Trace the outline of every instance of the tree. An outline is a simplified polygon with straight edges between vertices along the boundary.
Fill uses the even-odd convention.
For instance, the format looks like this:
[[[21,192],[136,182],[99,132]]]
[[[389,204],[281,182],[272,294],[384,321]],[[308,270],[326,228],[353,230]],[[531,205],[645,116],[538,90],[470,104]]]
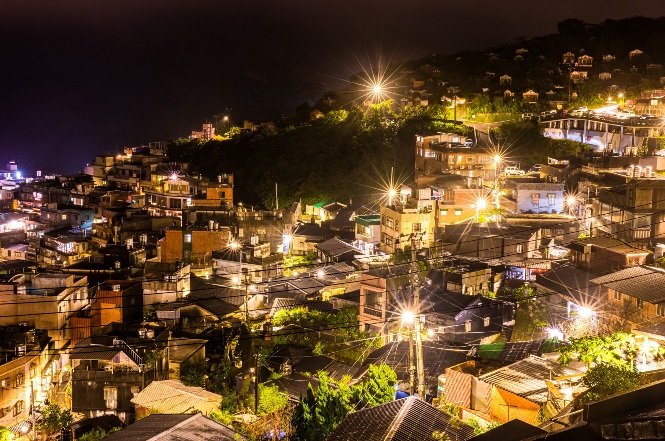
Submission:
[[[288,398],[285,394],[281,393],[276,385],[269,385],[259,384],[259,396],[258,415],[263,416],[267,414],[276,412],[289,406]]]
[[[567,364],[574,360],[582,361],[590,368],[595,365],[602,364],[614,365],[628,369],[634,369],[635,361],[638,357],[648,360],[662,359],[664,350],[658,346],[648,346],[645,351],[645,346],[636,342],[635,335],[621,332],[617,332],[605,337],[591,336],[572,340],[570,344],[559,349],[560,353],[558,361],[562,364]]]
[[[73,423],[73,416],[69,409],[62,409],[59,405],[52,403],[42,409],[42,419],[38,424],[38,428],[48,435],[55,434],[63,428]]]
[[[180,379],[183,384],[187,386],[194,386],[205,387],[205,377],[207,370],[207,365],[204,358],[196,358],[195,360],[187,359],[182,362],[180,366]]]
[[[0,426],[0,441],[12,441],[15,437],[15,435],[7,428],[3,426]]]
[[[359,397],[365,407],[370,407],[386,403],[392,401],[395,395],[395,389],[394,387],[397,382],[397,377],[395,371],[389,366],[385,364],[374,365],[370,364],[365,381],[358,386],[359,390]]]
[[[645,380],[644,375],[629,368],[627,366],[608,363],[600,363],[590,369],[582,381],[589,389],[584,396],[584,401],[595,401],[622,392],[630,390],[644,384]]]
[[[98,427],[96,427],[77,438],[77,441],[99,441],[104,438],[110,434],[104,430]]]

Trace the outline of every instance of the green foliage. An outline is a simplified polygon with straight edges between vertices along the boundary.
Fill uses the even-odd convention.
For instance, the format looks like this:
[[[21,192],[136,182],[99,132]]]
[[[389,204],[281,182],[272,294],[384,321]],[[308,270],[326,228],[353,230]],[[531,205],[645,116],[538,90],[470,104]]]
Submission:
[[[432,434],[432,440],[435,441],[450,441],[450,437],[449,436],[446,432],[442,431],[434,431]]]
[[[182,362],[180,366],[180,381],[187,386],[193,386],[204,387],[204,377],[207,372],[207,364],[203,358],[197,358],[193,359],[187,359]]]
[[[594,336],[575,339],[567,346],[559,349],[560,353],[559,362],[564,365],[573,360],[583,361],[588,367],[599,364],[614,365],[628,369],[635,369],[635,360],[639,357],[649,361],[662,359],[665,355],[665,349],[657,345],[646,345],[637,342],[634,334],[617,332],[605,337]]]
[[[12,441],[15,437],[13,433],[7,428],[3,426],[0,426],[0,441]]]
[[[489,431],[501,425],[501,423],[497,422],[491,422],[485,425],[481,425],[476,419],[470,418],[464,421],[464,422],[470,426],[474,429],[474,434],[477,436]]]
[[[69,409],[63,408],[56,404],[52,403],[42,409],[42,420],[39,422],[37,427],[48,434],[52,434],[57,432],[64,427],[68,426],[73,423],[73,416]]]
[[[96,427],[76,439],[79,441],[98,441],[108,436],[108,433],[104,430],[98,427]]]
[[[230,388],[234,377],[238,371],[233,362],[227,359],[222,359],[217,365],[215,371],[209,374],[208,389],[219,394],[226,395],[230,392]]]
[[[318,372],[320,384],[315,390],[310,384],[306,396],[301,398],[293,413],[292,420],[292,426],[294,430],[294,439],[302,441],[315,441],[325,439],[328,434],[337,427],[347,413],[353,409],[356,402],[361,399],[367,407],[385,403],[394,400],[394,385],[397,381],[395,372],[389,367],[385,365],[370,365],[367,377],[363,383],[350,387],[348,385],[348,378],[335,382],[323,371]]]
[[[259,396],[258,415],[260,416],[278,411],[287,408],[289,405],[288,397],[284,394],[280,392],[277,386],[260,384],[259,387]]]
[[[592,401],[604,398],[618,393],[627,391],[637,387],[645,383],[645,378],[642,374],[631,369],[624,365],[612,364],[603,362],[589,369],[587,374],[582,381],[589,389],[584,396],[584,401]]]
[[[223,424],[228,426],[232,424],[234,420],[233,414],[228,411],[222,409],[220,410],[216,410],[211,412],[208,416],[210,418]]]
[[[393,400],[395,395],[395,389],[394,387],[397,382],[397,377],[395,371],[389,366],[385,364],[374,365],[370,364],[365,381],[358,385],[358,394],[360,399],[366,407],[371,407],[389,402]]]

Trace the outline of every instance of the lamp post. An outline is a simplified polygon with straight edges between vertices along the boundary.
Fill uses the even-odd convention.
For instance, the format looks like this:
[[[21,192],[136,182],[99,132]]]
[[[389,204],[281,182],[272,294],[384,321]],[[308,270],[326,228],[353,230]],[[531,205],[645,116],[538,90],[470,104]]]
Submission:
[[[481,210],[485,210],[487,206],[487,202],[485,198],[483,197],[482,197],[477,200],[476,205],[476,223],[479,223],[479,215]]]
[[[228,246],[233,250],[239,250],[239,267],[238,276],[233,278],[232,280],[234,284],[241,285],[242,283],[242,261],[243,255],[242,244],[237,241],[232,241]],[[246,323],[249,323],[249,307],[248,303],[249,299],[249,286],[247,282],[249,281],[245,280],[245,317]]]

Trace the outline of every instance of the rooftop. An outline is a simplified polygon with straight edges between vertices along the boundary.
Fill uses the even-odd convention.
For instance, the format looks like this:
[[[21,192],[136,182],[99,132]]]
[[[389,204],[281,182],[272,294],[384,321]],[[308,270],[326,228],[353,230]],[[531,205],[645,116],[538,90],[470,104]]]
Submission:
[[[590,280],[590,282],[645,301],[654,304],[665,302],[665,292],[662,287],[665,286],[665,270],[659,268],[646,266],[638,266],[629,268]]]

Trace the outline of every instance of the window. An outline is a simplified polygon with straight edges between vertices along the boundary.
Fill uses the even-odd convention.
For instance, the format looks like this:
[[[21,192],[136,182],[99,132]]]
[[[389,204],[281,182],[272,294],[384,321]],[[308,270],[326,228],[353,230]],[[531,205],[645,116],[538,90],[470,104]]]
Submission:
[[[392,229],[393,227],[394,229],[394,220],[392,218],[388,217],[387,220],[387,226]]]
[[[475,162],[475,157],[473,156],[467,156],[466,159],[466,163],[469,164],[474,164]]]
[[[104,399],[106,404],[106,408],[109,409],[116,409],[117,407],[117,387],[104,387]]]
[[[469,320],[468,319],[465,323],[465,332],[471,332],[471,321]]]
[[[174,209],[180,209],[181,207],[181,200],[179,199],[169,199],[169,208]]]
[[[556,195],[554,194],[548,194],[547,196],[548,200],[548,204],[549,206],[553,206],[555,205]]]
[[[377,291],[367,290],[366,289],[365,296],[365,302],[367,306],[380,308],[382,303],[382,293]]]
[[[16,387],[22,386],[24,383],[24,375],[22,374],[17,374],[16,377]]]
[[[613,299],[617,301],[620,301],[622,296],[620,292],[616,291],[613,291]]]
[[[532,194],[531,195],[531,202],[533,206],[539,206],[539,204],[540,194],[536,193]]]
[[[488,316],[486,317],[484,317],[483,321],[484,327],[488,327],[490,324],[490,317]]]
[[[455,210],[455,214],[456,216],[460,216],[462,215],[462,211],[464,211],[460,208],[456,209]]]
[[[665,316],[665,303],[662,303],[657,305],[657,315],[662,317]]]
[[[413,223],[413,230],[414,232],[418,232],[422,231],[422,224],[420,223]]]
[[[31,378],[34,378],[36,374],[36,364],[32,362],[29,368],[29,374]]]
[[[20,400],[16,402],[13,409],[13,416],[15,417],[20,415],[24,410],[24,401],[22,400]]]
[[[524,246],[523,244],[519,244],[517,245],[516,246],[516,253],[523,253],[524,251]]]
[[[184,242],[187,243],[191,243],[192,241],[192,234],[190,233],[184,235]]]
[[[636,298],[636,306],[638,309],[642,309],[644,305],[644,301],[643,300],[638,298],[637,300]]]
[[[448,209],[441,209],[440,211],[440,215],[443,216],[447,216],[448,214]]]

